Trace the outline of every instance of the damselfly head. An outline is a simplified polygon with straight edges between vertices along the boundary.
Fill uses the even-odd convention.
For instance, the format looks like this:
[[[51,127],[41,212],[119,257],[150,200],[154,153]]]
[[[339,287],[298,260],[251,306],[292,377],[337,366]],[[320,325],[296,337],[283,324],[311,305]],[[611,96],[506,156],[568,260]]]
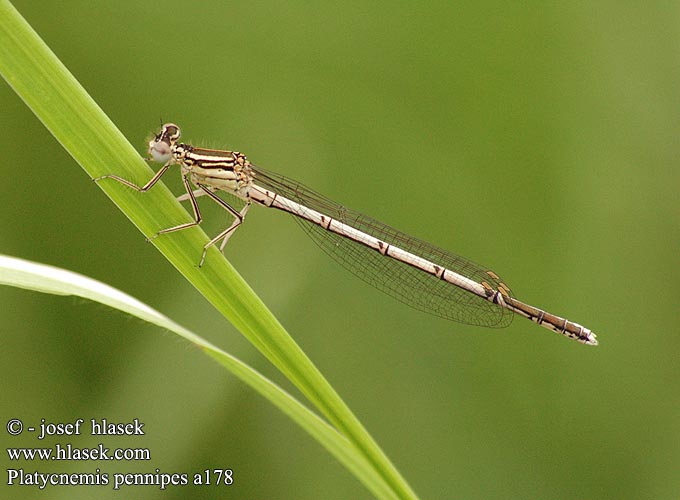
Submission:
[[[168,123],[163,125],[159,133],[149,143],[149,147],[148,152],[155,161],[160,163],[164,163],[168,161],[172,155],[172,147],[180,137],[181,134],[180,129],[176,124]]]

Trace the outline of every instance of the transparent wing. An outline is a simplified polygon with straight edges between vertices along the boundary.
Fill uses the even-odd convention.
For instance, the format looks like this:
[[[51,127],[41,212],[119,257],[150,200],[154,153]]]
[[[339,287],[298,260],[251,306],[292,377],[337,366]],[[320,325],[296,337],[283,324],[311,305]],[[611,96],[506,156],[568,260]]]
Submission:
[[[447,319],[467,324],[491,327],[505,327],[512,321],[513,313],[506,309],[413,267],[383,255],[372,249],[327,230],[300,217],[294,218],[319,247],[348,270],[371,285],[412,307]],[[485,282],[494,289],[502,288],[512,294],[496,275],[484,267],[399,231],[372,218],[338,204],[296,181],[251,165],[254,176],[254,183],[390,244],[414,254],[480,283]]]

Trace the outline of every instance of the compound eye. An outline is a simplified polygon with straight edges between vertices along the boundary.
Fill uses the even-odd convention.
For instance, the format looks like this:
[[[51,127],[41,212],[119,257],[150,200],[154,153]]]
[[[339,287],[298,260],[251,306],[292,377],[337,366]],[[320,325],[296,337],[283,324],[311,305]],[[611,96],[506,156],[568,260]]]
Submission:
[[[168,123],[163,125],[162,129],[159,135],[160,136],[158,139],[162,140],[166,137],[171,143],[176,141],[180,138],[181,134],[180,128],[176,125],[172,123]]]

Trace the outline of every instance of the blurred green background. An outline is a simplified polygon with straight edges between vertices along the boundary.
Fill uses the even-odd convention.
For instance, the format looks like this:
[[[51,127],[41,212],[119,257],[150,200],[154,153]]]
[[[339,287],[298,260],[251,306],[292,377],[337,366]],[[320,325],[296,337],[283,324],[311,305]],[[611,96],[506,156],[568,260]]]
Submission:
[[[83,1],[42,2],[15,0],[15,5],[141,153],[161,120],[179,123],[189,143],[243,150],[254,163],[299,180],[338,201],[498,271],[519,298],[588,326],[599,335],[599,348],[581,346],[519,318],[506,330],[488,330],[452,323],[415,311],[362,283],[325,256],[287,216],[253,207],[246,224],[231,241],[226,254],[333,384],[422,498],[509,499],[660,499],[680,496],[680,308],[677,302],[680,257],[678,138],[680,134],[680,5],[670,2],[467,3],[435,2],[181,2]],[[29,424],[99,418],[122,422],[137,418],[146,423],[144,438],[106,440],[106,445],[150,448],[150,463],[9,462],[3,452],[5,468],[45,471],[197,472],[206,468],[233,468],[236,482],[232,487],[99,488],[0,486],[11,498],[214,498],[341,499],[370,496],[354,478],[290,420],[201,354],[153,327],[91,303],[1,287],[1,422],[17,416]],[[153,249],[55,141],[4,82],[0,84],[0,149],[2,156],[0,252],[70,269],[119,287],[211,340],[290,389],[290,385]],[[3,446],[95,446],[103,439],[85,435],[69,440],[3,435]],[[210,235],[225,225],[225,214],[204,201],[205,229]],[[180,193],[177,176],[165,180]]]

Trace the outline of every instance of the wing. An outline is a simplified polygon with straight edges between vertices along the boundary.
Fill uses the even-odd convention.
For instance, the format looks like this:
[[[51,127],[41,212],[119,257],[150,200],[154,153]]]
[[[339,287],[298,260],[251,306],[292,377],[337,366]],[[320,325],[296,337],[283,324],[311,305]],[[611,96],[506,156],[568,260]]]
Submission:
[[[294,218],[322,250],[355,275],[380,290],[414,308],[451,320],[467,324],[491,327],[505,327],[512,321],[513,312],[427,273],[325,229],[300,217]],[[493,272],[475,263],[399,231],[372,218],[338,204],[296,181],[252,165],[254,183],[390,244],[400,248],[479,283],[485,282],[494,289],[502,289],[510,295],[510,291]]]

